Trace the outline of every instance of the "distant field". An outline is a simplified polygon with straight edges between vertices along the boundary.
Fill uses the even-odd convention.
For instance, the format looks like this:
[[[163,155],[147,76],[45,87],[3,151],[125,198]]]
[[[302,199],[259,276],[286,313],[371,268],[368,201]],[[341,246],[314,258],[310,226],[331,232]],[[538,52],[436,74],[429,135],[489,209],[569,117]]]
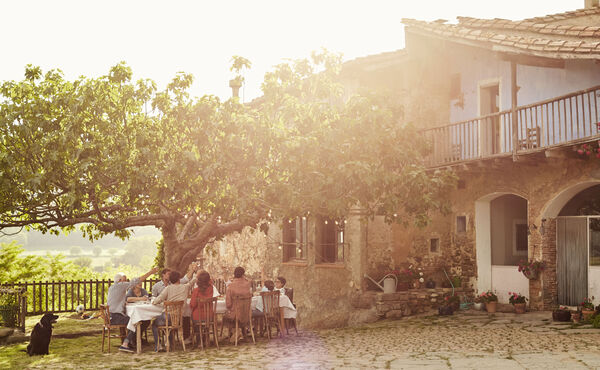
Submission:
[[[62,250],[38,250],[34,251],[24,251],[22,255],[31,255],[44,256],[47,254],[53,255],[62,254],[64,255],[66,259],[72,259],[80,257],[88,257],[92,259],[91,267],[104,266],[108,262],[109,262],[112,256],[107,251],[103,251],[101,255],[97,257],[92,254],[83,253],[79,255],[75,256],[69,254],[69,253]],[[122,255],[127,251],[123,250],[119,250],[113,255],[118,256]]]

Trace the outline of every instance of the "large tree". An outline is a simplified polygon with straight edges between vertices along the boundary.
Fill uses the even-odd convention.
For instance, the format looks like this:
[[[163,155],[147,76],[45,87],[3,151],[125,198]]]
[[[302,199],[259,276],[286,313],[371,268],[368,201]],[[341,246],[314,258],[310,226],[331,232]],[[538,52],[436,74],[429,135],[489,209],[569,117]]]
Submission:
[[[66,81],[58,69],[43,74],[38,67],[27,66],[24,80],[4,82],[0,89],[0,228],[27,227],[56,233],[80,227],[91,239],[110,233],[126,238],[130,227],[152,225],[161,229],[164,241],[165,266],[183,270],[209,242],[269,218],[290,217],[309,213],[341,217],[358,204],[372,214],[378,212],[390,216],[403,209],[424,223],[429,212],[444,206],[443,195],[450,183],[451,176],[443,172],[427,172],[422,162],[428,147],[412,126],[399,123],[393,103],[381,96],[369,94],[347,98],[339,81],[340,57],[326,53],[314,54],[311,59],[280,65],[265,76],[262,97],[249,104],[242,104],[235,98],[223,102],[214,96],[190,97],[187,90],[192,82],[191,75],[180,74],[161,92],[151,80],[131,81],[131,69],[122,63],[112,68],[107,76]]]

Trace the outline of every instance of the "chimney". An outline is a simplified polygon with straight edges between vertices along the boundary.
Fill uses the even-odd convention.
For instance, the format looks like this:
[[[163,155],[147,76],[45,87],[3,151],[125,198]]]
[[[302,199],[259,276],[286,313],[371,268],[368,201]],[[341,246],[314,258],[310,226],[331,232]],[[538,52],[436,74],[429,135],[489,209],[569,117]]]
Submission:
[[[241,81],[237,78],[235,78],[229,81],[229,85],[232,89],[232,97],[239,98],[239,90],[242,85]]]
[[[599,7],[599,0],[584,0],[584,8],[587,9],[593,8],[595,7]]]

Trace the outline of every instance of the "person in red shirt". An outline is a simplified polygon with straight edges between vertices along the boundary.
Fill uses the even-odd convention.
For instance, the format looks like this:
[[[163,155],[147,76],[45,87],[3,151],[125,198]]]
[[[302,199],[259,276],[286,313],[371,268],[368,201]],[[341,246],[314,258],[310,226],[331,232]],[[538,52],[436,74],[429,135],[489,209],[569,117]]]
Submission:
[[[190,307],[192,311],[192,319],[194,323],[196,323],[202,320],[206,320],[206,312],[201,312],[200,308],[197,303],[198,298],[213,298],[213,286],[210,278],[210,274],[206,271],[201,271],[197,277],[197,286],[192,292],[190,304]]]

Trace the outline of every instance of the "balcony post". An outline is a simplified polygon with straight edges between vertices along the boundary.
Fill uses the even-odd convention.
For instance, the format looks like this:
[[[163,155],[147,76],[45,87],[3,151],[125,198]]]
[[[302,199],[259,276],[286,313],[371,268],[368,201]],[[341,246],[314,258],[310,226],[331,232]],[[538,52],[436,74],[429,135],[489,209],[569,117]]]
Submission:
[[[518,90],[517,81],[517,65],[515,60],[511,59],[510,63],[511,67],[511,110],[512,132],[512,143],[513,161],[517,161],[518,139],[518,130],[517,95]]]

